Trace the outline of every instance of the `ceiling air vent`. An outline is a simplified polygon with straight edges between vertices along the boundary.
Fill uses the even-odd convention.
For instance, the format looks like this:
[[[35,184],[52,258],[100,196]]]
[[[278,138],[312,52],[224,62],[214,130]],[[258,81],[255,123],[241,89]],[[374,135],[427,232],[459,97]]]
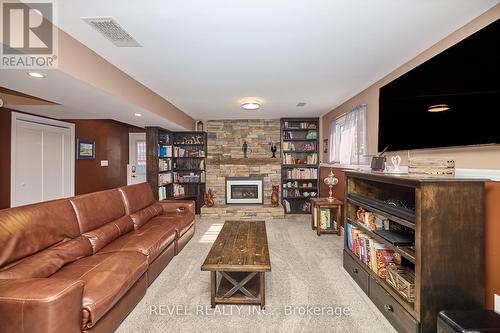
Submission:
[[[306,102],[301,102],[297,103],[296,107],[304,107],[306,104]]]
[[[141,47],[141,45],[128,33],[116,22],[114,18],[110,17],[86,17],[81,19],[86,22],[99,32],[109,40],[117,47]]]

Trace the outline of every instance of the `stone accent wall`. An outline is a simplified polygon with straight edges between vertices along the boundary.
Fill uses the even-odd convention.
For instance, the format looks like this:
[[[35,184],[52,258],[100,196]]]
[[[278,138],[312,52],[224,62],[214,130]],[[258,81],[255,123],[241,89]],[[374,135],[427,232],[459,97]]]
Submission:
[[[263,120],[256,119],[254,120],[210,120],[206,122],[208,137],[208,159],[235,158],[239,158],[243,157],[242,145],[245,139],[248,145],[248,157],[252,158],[271,157],[269,142],[273,142],[277,144],[278,150],[275,156],[280,157],[279,147],[280,135],[280,123],[279,119]]]
[[[281,181],[279,141],[280,135],[280,122],[278,118],[273,120],[210,120],[206,122],[208,137],[208,160],[225,160],[225,162],[217,163],[211,163],[207,160],[207,188],[214,189],[216,205],[225,205],[225,177],[246,177],[254,175],[264,176],[264,203],[269,204],[273,185],[279,185]],[[240,160],[237,164],[231,163],[230,158],[243,158],[242,145],[246,139],[249,148],[247,165]],[[264,159],[257,162],[251,158],[270,158],[272,154],[269,145],[270,140],[277,144],[278,150],[276,154],[277,158],[266,163]]]

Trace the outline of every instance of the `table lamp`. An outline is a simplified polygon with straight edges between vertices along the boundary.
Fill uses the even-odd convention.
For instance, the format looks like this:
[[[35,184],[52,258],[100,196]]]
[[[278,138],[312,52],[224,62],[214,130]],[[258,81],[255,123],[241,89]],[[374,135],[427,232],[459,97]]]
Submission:
[[[332,202],[334,201],[332,189],[333,186],[338,184],[338,180],[334,175],[333,170],[331,170],[328,176],[324,179],[324,183],[329,186],[329,195],[328,200]]]

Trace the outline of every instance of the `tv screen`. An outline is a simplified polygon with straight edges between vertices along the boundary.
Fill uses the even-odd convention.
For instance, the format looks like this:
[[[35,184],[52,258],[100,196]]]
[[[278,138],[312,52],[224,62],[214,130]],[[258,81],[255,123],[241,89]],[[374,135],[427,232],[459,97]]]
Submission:
[[[379,98],[379,125],[378,150],[382,151],[387,147],[388,151],[489,144],[500,144],[500,100],[500,19],[451,47],[381,88]]]

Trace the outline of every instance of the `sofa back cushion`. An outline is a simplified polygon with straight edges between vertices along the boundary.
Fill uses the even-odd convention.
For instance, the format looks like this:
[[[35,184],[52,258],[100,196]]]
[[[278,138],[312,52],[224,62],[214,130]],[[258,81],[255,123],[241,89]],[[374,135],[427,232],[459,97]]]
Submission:
[[[112,189],[83,195],[72,198],[70,200],[75,210],[80,231],[91,243],[94,254],[103,247],[117,238],[133,229],[133,225],[130,217],[125,215],[125,209],[121,195],[117,189]]]
[[[0,210],[0,269],[8,264],[46,249],[54,245],[80,236],[80,233],[74,210],[69,200],[59,200],[13,208]]]
[[[134,225],[134,227],[136,230],[143,226],[145,224],[154,217],[155,217],[162,214],[163,210],[161,204],[157,202],[156,202],[151,205],[144,208],[130,215]]]
[[[131,215],[151,205],[155,202],[152,191],[148,183],[141,183],[138,184],[126,186],[119,188],[120,193],[121,193],[127,214]]]
[[[87,256],[92,255],[92,249],[88,240],[84,236],[80,236],[74,239],[64,240],[46,249],[32,255],[11,263],[0,269],[0,279],[15,279],[38,278],[47,278],[56,272],[65,265]]]

